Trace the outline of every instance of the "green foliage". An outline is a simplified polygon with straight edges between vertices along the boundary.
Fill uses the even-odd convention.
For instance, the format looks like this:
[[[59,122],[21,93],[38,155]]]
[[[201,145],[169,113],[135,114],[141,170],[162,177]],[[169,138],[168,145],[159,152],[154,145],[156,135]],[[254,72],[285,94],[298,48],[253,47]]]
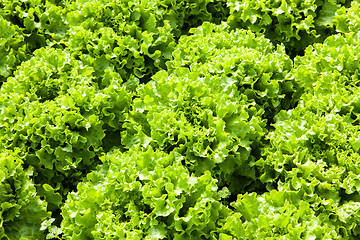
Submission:
[[[22,43],[24,39],[23,36],[20,35],[16,26],[12,25],[0,15],[0,85],[6,77],[10,76],[14,67],[25,57],[20,57],[26,55],[24,52],[24,47]]]
[[[61,17],[62,7],[51,1],[45,1],[45,5],[39,0],[23,1],[9,0],[1,0],[0,5],[0,85],[9,77],[19,64],[32,56],[33,51],[56,41],[59,41],[63,36],[66,30]]]
[[[341,0],[308,1],[162,0],[90,0],[0,0],[0,239],[216,239],[225,240],[256,239],[358,239],[360,235],[360,167],[360,103],[359,84],[360,34],[359,1]]]
[[[337,233],[331,220],[328,216],[319,215],[305,199],[311,196],[311,187],[303,188],[299,191],[289,191],[283,190],[279,191],[273,190],[260,196],[254,193],[239,195],[237,201],[232,204],[235,210],[233,214],[227,218],[226,223],[222,229],[227,235],[237,237],[234,239],[269,239],[273,240],[278,239],[342,239],[341,235]]]
[[[189,169],[197,174],[209,171],[219,180],[219,185],[228,185],[234,194],[248,190],[258,188],[256,172],[251,166],[260,154],[260,147],[263,143],[262,138],[268,131],[267,124],[280,109],[288,108],[296,103],[296,97],[291,98],[297,90],[292,79],[292,64],[289,58],[280,47],[273,53],[274,48],[269,41],[262,37],[258,37],[250,32],[242,30],[228,33],[228,27],[205,24],[195,29],[191,29],[192,35],[180,38],[179,44],[174,51],[174,58],[168,64],[171,74],[162,71],[153,76],[153,80],[138,89],[138,97],[134,100],[132,110],[127,117],[122,138],[123,144],[128,148],[134,145],[138,144],[144,148],[150,147],[168,152],[175,151],[187,157],[185,163]],[[238,47],[237,42],[242,42]]]
[[[268,135],[271,144],[265,152],[266,159],[260,160],[256,163],[264,174],[260,177],[263,182],[278,182],[285,191],[294,191],[299,193],[311,187],[311,196],[306,197],[308,202],[319,215],[330,217],[337,233],[350,239],[355,239],[360,233],[357,217],[360,186],[356,176],[360,173],[358,163],[359,157],[359,116],[358,71],[359,39],[357,34],[351,34],[331,36],[322,44],[317,44],[307,49],[305,56],[296,59],[295,78],[299,83],[303,83],[306,90],[298,107],[290,111],[282,111],[276,117],[275,130]]]
[[[36,51],[33,58],[22,64],[15,73],[2,87],[0,94],[1,107],[0,132],[1,147],[8,149],[19,150],[18,154],[27,166],[33,166],[35,170],[34,178],[40,195],[46,198],[49,203],[49,209],[53,211],[58,209],[64,196],[70,191],[75,189],[76,184],[81,180],[82,176],[93,169],[99,162],[98,155],[103,152],[103,148],[109,148],[107,145],[109,141],[105,134],[115,132],[119,130],[124,119],[124,113],[129,106],[131,95],[126,89],[126,85],[122,85],[121,79],[117,73],[106,71],[101,83],[98,83],[92,68],[84,65],[81,61],[75,59],[66,51],[49,48],[43,48]],[[100,88],[99,86],[107,85],[107,87]]]
[[[264,133],[262,122],[253,102],[246,103],[246,98],[241,100],[235,86],[225,79],[202,77],[185,70],[177,76],[168,76],[164,71],[154,76],[155,81],[149,83],[139,90],[139,98],[134,100],[134,109],[129,113],[128,120],[124,125],[126,130],[122,134],[122,139],[126,148],[139,144],[145,149],[149,147],[167,152],[178,152],[187,157],[184,161],[188,168],[198,175],[210,170],[218,177],[219,181],[230,183],[233,173],[237,171],[251,160],[250,153],[252,143],[260,140]],[[241,175],[251,178],[251,181],[244,182],[243,186],[235,186],[239,189],[249,184],[255,179],[254,172],[243,171],[243,173],[237,172],[237,176]],[[174,89],[170,92],[166,89]]]
[[[334,33],[334,25],[333,21],[336,11],[349,2],[344,0],[327,0],[321,1],[309,0],[305,1],[289,0],[278,0],[272,1],[268,0],[256,1],[247,0],[243,1],[231,0],[226,2],[230,9],[230,15],[228,19],[228,24],[234,28],[241,27],[256,32],[264,33],[266,37],[275,43],[284,43],[291,56],[295,56],[303,51],[307,46],[317,42],[322,42],[325,38]]]
[[[360,2],[357,0],[351,2],[351,7],[347,8],[343,7],[337,11],[334,17],[334,23],[338,32],[346,33],[351,32],[359,32],[360,28],[360,17],[358,13],[359,13],[360,9]]]
[[[33,240],[38,239],[44,239],[44,231],[39,231],[42,221],[49,217],[49,213],[47,211],[47,205],[46,201],[41,200],[37,193],[31,177],[35,171],[31,168],[24,169],[22,166],[22,162],[17,156],[17,152],[7,151],[2,151],[0,154],[0,231],[0,238],[5,240],[18,239],[29,239]]]
[[[212,21],[219,22],[226,19],[226,11],[222,2],[215,2],[211,0],[186,1],[172,0],[132,1],[128,0],[119,2],[114,0],[96,1],[78,1],[72,2],[65,17],[69,30],[64,44],[88,65],[93,66],[100,76],[104,69],[112,68],[119,72],[123,79],[140,79],[140,83],[149,81],[151,76],[159,70],[166,68],[165,64],[170,58],[178,37],[182,34],[186,33],[189,28],[200,25],[204,21]]]
[[[218,76],[235,85],[239,93],[246,96],[249,100],[253,100],[256,104],[257,111],[263,111],[265,118],[270,120],[281,109],[287,109],[295,106],[299,98],[300,89],[293,80],[292,67],[292,63],[289,57],[281,46],[275,48],[266,37],[256,35],[249,31],[240,30],[230,31],[227,25],[205,24],[198,28],[189,30],[192,35],[182,37],[173,53],[173,60],[168,63],[169,67],[169,71],[183,67],[189,67],[192,72],[197,72],[204,76]]]
[[[229,210],[218,201],[229,193],[227,189],[218,190],[217,181],[211,177],[208,171],[198,177],[190,173],[188,169],[181,164],[182,157],[175,153],[167,154],[149,149],[143,152],[138,149],[132,149],[123,154],[117,150],[109,153],[101,159],[103,163],[99,168],[88,175],[85,181],[78,185],[78,191],[69,195],[66,203],[62,209],[64,218],[62,224],[65,239],[173,239],[208,238],[213,235],[220,221],[228,215]]]

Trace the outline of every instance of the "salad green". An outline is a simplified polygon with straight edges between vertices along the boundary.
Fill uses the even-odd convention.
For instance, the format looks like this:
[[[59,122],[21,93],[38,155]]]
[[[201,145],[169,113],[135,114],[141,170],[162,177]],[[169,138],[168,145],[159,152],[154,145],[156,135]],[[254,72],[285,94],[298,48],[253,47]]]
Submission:
[[[257,239],[343,239],[354,240],[360,238],[360,81],[360,0],[274,0],[249,1],[227,0],[0,0],[0,239],[63,239],[150,239],[217,239],[224,240]]]

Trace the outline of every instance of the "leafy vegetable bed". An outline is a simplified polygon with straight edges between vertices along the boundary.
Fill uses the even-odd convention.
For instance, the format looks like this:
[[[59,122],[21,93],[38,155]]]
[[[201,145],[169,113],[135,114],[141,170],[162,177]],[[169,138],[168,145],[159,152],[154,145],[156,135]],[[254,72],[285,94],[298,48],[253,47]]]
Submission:
[[[347,0],[260,0],[146,0],[0,0],[0,239],[79,239],[209,239],[232,240],[239,239],[360,239],[360,2]]]

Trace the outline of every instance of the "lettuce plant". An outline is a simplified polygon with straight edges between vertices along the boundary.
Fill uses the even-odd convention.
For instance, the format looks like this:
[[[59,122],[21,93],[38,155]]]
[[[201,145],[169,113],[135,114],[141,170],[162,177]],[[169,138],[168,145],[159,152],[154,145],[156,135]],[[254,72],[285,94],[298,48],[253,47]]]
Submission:
[[[275,190],[259,195],[255,193],[248,193],[238,196],[237,200],[231,204],[234,208],[233,214],[228,217],[220,231],[223,239],[318,239],[343,239],[341,235],[336,232],[333,222],[324,215],[319,215],[305,199],[311,196],[315,184],[306,188],[304,188],[299,191],[293,191]]]
[[[15,71],[17,66],[22,62],[31,58],[33,51],[40,48],[60,40],[63,36],[66,30],[65,25],[61,17],[63,9],[61,6],[52,1],[45,1],[45,4],[38,0],[25,1],[3,0],[0,3],[0,77],[0,85]]]
[[[247,0],[243,1],[231,0],[227,2],[230,9],[230,15],[227,22],[234,28],[240,27],[254,31],[264,33],[266,37],[270,39],[275,43],[284,43],[288,51],[293,57],[302,52],[307,46],[317,42],[322,42],[328,36],[334,34],[334,27],[333,20],[336,12],[341,6],[348,5],[350,1],[340,0],[330,0],[320,1],[310,0],[306,1],[284,0],[268,1],[270,0],[256,1]]]
[[[350,33],[344,35],[335,35],[330,37],[322,44],[317,44],[307,49],[304,56],[296,59],[295,64],[295,79],[304,85],[306,90],[299,104],[295,109],[288,111],[281,111],[276,117],[275,130],[268,135],[270,142],[269,148],[265,152],[266,157],[256,163],[264,174],[260,177],[263,182],[275,182],[286,191],[301,192],[314,184],[311,196],[306,200],[317,214],[325,216],[335,226],[334,230],[341,236],[350,239],[356,239],[359,235],[359,222],[356,216],[359,210],[358,203],[360,191],[358,179],[359,169],[357,165],[359,157],[358,121],[359,117],[358,70],[359,41],[358,34]]]
[[[0,52],[0,84],[2,85],[6,78],[11,75],[13,70],[16,65],[20,63],[21,59],[22,61],[26,55],[25,51],[26,47],[22,45],[24,38],[19,32],[18,28],[5,19],[0,15]]]
[[[197,72],[205,76],[219,76],[229,81],[233,81],[239,92],[250,100],[255,101],[257,110],[264,112],[264,117],[271,122],[274,115],[281,109],[288,109],[294,107],[298,101],[301,90],[293,80],[292,67],[292,62],[282,46],[274,47],[269,40],[260,35],[255,34],[250,31],[245,31],[241,30],[231,31],[226,24],[218,26],[211,24],[204,24],[203,26],[191,30],[192,35],[182,37],[173,53],[173,60],[168,63],[169,67],[169,71],[182,67],[189,67],[193,72]]]
[[[179,76],[168,76],[164,71],[157,74],[154,82],[150,82],[139,91],[139,98],[134,100],[134,108],[127,117],[128,121],[124,125],[125,130],[122,134],[123,144],[128,148],[135,145],[139,145],[146,149],[150,147],[167,152],[177,151],[187,158],[183,162],[198,175],[210,170],[223,182],[231,183],[230,179],[235,172],[240,179],[241,175],[245,176],[242,186],[237,184],[236,188],[241,189],[250,184],[255,178],[253,171],[245,165],[253,158],[249,154],[253,148],[252,144],[260,140],[264,133],[264,123],[260,119],[261,113],[253,107],[254,103],[246,103],[247,99],[241,99],[234,85],[223,79],[202,77],[184,70],[184,74],[179,72]],[[242,167],[246,167],[246,171],[235,171]],[[168,92],[169,87],[175,91]]]
[[[170,58],[178,37],[192,27],[200,25],[204,21],[210,21],[219,22],[227,17],[223,1],[202,0],[198,1],[160,1],[156,0],[148,1],[115,1],[111,0],[101,1],[88,1],[78,0],[69,5],[65,17],[69,30],[64,44],[88,65],[92,65],[100,76],[105,68],[113,68],[120,73],[122,78],[126,80],[145,82],[149,81],[151,76],[159,70],[166,68],[165,64]]]
[[[34,169],[30,167],[26,169],[23,168],[21,159],[17,156],[17,152],[3,150],[0,154],[0,238],[5,240],[18,239],[29,239],[33,240],[38,239],[44,239],[45,237],[44,231],[40,231],[42,221],[50,217],[47,211],[47,201],[41,200],[37,192],[31,177],[34,173]]]
[[[99,163],[98,154],[108,150],[113,146],[120,144],[120,135],[119,130],[124,117],[123,113],[128,107],[131,97],[126,85],[122,85],[118,74],[106,70],[102,83],[107,82],[109,87],[100,88],[93,75],[94,69],[83,65],[81,61],[75,59],[66,51],[49,48],[43,48],[36,51],[33,58],[21,64],[14,76],[4,83],[0,92],[1,110],[0,130],[1,134],[0,140],[2,148],[17,150],[25,165],[35,167],[34,179],[40,195],[46,198],[48,194],[57,195],[56,201],[48,199],[50,210],[58,210],[61,200],[69,191],[73,190],[82,177]],[[105,132],[109,135],[105,138]]]
[[[229,210],[219,201],[229,193],[226,188],[219,190],[217,186],[217,180],[211,177],[209,171],[197,177],[181,164],[183,158],[176,153],[167,154],[163,152],[150,149],[144,152],[134,148],[125,153],[115,150],[102,157],[102,165],[95,171],[87,175],[86,179],[78,185],[78,191],[69,194],[68,199],[62,209],[63,220],[62,225],[64,239],[173,239],[209,238],[216,235],[216,229],[222,220],[228,215]]]
[[[281,47],[275,49],[269,40],[245,30],[238,30],[228,33],[228,26],[205,23],[201,26],[190,31],[191,35],[182,37],[173,53],[173,60],[168,62],[168,72],[161,71],[153,76],[153,80],[138,88],[137,97],[133,102],[133,108],[127,115],[122,134],[122,142],[125,147],[140,146],[145,149],[150,148],[157,149],[167,152],[177,152],[186,157],[184,163],[190,171],[198,175],[208,171],[219,181],[219,186],[228,186],[233,198],[239,193],[250,191],[263,191],[274,187],[270,184],[260,182],[254,164],[261,156],[262,146],[267,143],[264,138],[270,129],[276,113],[283,109],[294,108],[301,90],[293,79],[292,62]]]

